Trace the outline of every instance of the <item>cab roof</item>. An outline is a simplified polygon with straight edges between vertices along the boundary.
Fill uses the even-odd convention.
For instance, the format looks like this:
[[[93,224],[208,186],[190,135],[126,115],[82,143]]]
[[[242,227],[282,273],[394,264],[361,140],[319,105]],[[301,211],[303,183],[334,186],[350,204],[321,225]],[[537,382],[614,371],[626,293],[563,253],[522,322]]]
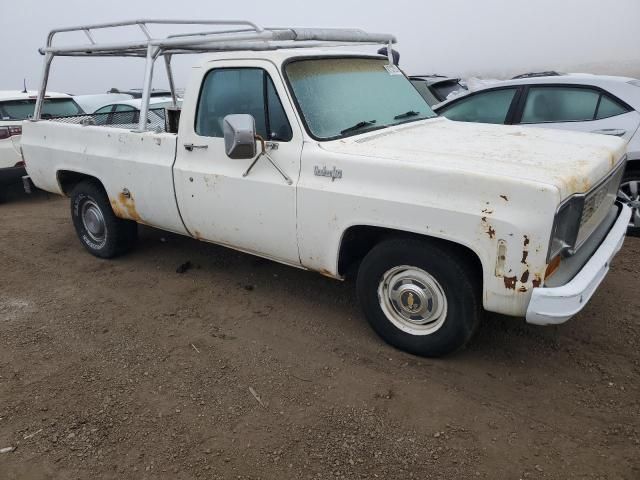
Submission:
[[[374,53],[364,51],[344,50],[345,47],[326,47],[322,48],[294,48],[263,51],[239,51],[219,52],[203,54],[198,66],[205,66],[212,62],[222,60],[267,60],[277,65],[281,65],[292,59],[299,58],[320,57],[366,57],[376,59],[384,59],[388,57]]]

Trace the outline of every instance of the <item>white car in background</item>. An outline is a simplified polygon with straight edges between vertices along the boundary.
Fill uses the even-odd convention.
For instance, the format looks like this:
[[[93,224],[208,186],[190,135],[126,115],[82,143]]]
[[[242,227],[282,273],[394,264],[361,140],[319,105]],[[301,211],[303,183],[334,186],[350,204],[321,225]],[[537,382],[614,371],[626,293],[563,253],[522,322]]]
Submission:
[[[91,114],[105,106],[134,99],[141,98],[142,89],[121,90],[113,88],[106,93],[98,94],[93,94],[77,95],[72,98],[79,104],[86,113]],[[151,93],[151,98],[162,98],[165,100],[171,97],[171,92],[166,90],[154,89]]]
[[[4,183],[16,180],[26,174],[20,148],[20,143],[22,131],[22,121],[32,116],[37,96],[37,91],[0,91],[0,182]],[[43,108],[44,117],[60,117],[78,115],[83,114],[82,110],[69,94],[48,92]]]
[[[540,127],[598,133],[620,137],[627,142],[628,163],[619,194],[619,199],[633,208],[633,214],[629,227],[629,234],[640,235],[640,118],[640,80],[631,78],[588,74],[560,74],[556,72],[544,72],[521,75],[511,80],[495,82],[467,94],[447,101],[435,107],[437,113],[452,120],[460,121]]]
[[[117,127],[129,129],[137,129],[142,101],[141,99],[131,99],[117,102],[104,106],[94,112],[92,116],[96,125]],[[157,127],[164,128],[165,122],[165,108],[169,107],[173,105],[171,98],[163,97],[150,98],[149,114],[147,122],[151,130]],[[178,108],[181,104],[182,100],[178,99]]]
[[[73,98],[82,108],[87,114],[91,114],[104,106],[123,101],[131,100],[133,98],[131,95],[124,93],[105,93],[103,94],[98,94],[76,95]]]

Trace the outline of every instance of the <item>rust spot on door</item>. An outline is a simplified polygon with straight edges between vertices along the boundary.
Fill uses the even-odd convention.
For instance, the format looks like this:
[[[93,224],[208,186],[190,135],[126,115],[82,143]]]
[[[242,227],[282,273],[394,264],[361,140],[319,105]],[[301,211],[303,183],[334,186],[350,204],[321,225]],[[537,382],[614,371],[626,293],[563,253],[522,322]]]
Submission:
[[[529,252],[526,250],[525,249],[522,253],[522,258],[521,263],[526,265],[528,257]]]
[[[530,276],[529,270],[525,270],[521,277],[521,283],[527,283],[528,279],[529,279],[529,274]]]
[[[501,198],[506,201],[508,202],[509,200],[507,196],[505,195],[500,195],[500,199]]]
[[[506,288],[511,290],[515,290],[517,282],[517,278],[518,277],[515,276],[511,277],[504,277],[504,283]]]

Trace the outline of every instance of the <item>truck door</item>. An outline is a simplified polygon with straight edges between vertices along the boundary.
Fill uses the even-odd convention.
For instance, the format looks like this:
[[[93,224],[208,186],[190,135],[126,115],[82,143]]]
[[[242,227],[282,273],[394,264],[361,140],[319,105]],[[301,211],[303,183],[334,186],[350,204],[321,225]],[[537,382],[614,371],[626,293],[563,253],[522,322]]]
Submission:
[[[192,236],[291,264],[300,264],[296,232],[296,186],[299,176],[302,145],[302,134],[278,70],[269,62],[253,62],[251,67],[246,67],[246,62],[220,61],[211,63],[212,68],[203,70],[202,75],[194,74],[182,111],[174,176],[177,201],[185,224]],[[260,158],[247,176],[243,176],[253,161],[231,159],[226,156],[222,127],[224,117],[230,114],[251,114],[255,120],[257,134],[266,139],[268,153],[292,181],[290,185],[282,174],[265,158]]]

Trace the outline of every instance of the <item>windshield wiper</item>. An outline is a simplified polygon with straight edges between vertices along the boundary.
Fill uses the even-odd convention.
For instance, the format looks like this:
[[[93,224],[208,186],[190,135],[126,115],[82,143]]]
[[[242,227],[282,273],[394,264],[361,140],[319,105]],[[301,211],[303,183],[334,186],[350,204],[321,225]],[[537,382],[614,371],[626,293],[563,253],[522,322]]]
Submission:
[[[410,110],[402,114],[397,115],[393,118],[396,120],[412,117],[417,116],[421,113],[417,111]]]
[[[352,126],[345,129],[340,132],[342,135],[355,131],[359,130],[365,127],[373,125],[377,123],[377,120],[372,120],[368,121],[362,121]]]

